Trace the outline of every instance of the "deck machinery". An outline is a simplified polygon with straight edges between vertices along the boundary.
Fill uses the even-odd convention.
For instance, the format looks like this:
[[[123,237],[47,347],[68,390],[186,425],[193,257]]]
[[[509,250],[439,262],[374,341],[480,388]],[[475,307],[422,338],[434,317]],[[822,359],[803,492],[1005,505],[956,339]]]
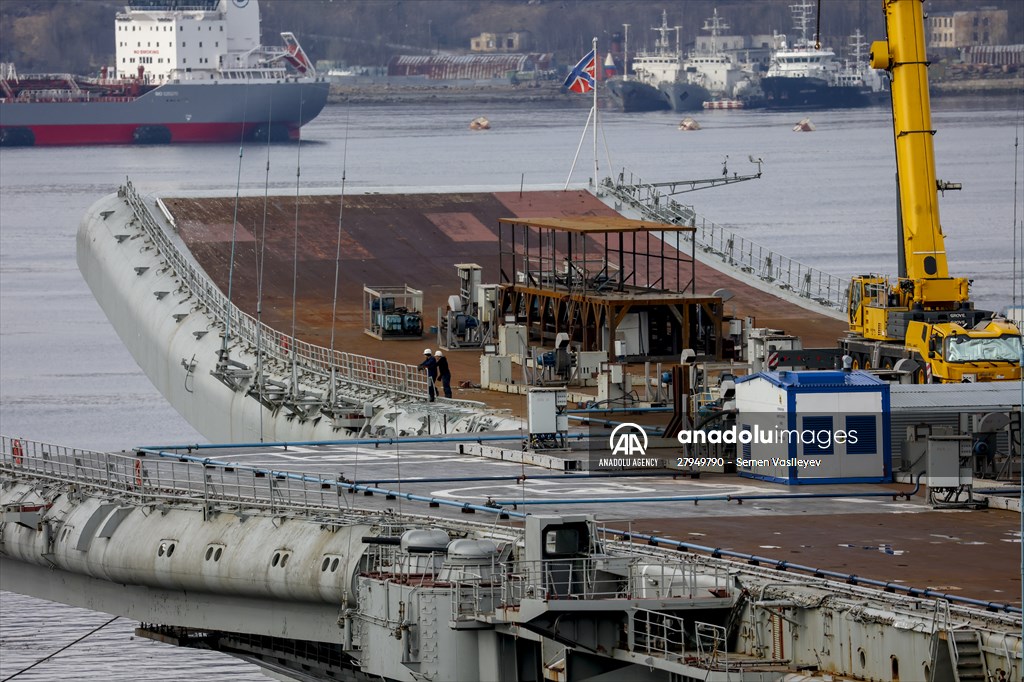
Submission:
[[[961,188],[956,184],[936,180],[927,72],[923,0],[884,0],[888,40],[872,44],[872,67],[890,72],[898,184],[899,275],[895,282],[881,275],[854,276],[849,290],[848,307],[850,335],[839,343],[853,359],[854,368],[901,368],[913,371],[917,383],[1006,380],[1020,380],[1020,332],[1009,321],[994,317],[990,311],[975,310],[969,296],[969,279],[949,276],[943,233],[938,212],[938,192]]]

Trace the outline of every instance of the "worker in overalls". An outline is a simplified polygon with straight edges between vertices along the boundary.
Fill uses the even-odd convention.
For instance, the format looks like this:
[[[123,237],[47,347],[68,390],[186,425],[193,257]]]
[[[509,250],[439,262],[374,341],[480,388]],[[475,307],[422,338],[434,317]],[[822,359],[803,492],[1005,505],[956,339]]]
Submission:
[[[437,365],[437,374],[442,383],[443,394],[447,398],[452,398],[451,379],[451,373],[447,359],[443,354],[441,350],[437,350],[435,354],[435,358]]]
[[[423,351],[425,358],[417,367],[426,371],[428,379],[428,396],[430,402],[434,402],[437,394],[435,383],[436,383],[438,376],[437,372],[438,368],[437,362],[432,354],[431,349],[427,348]]]

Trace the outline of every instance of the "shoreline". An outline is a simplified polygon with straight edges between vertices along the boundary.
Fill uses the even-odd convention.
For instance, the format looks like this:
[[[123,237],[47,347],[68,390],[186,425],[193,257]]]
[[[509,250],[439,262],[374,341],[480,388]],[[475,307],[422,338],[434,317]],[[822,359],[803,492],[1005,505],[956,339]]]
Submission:
[[[544,105],[569,109],[588,109],[592,101],[590,97],[571,96],[562,90],[561,85],[553,82],[539,85],[480,84],[407,85],[387,84],[331,85],[327,103],[359,105],[396,104],[408,102],[448,102],[455,101],[463,103]],[[968,98],[982,96],[1006,97],[1017,95],[1024,86],[1024,78],[1000,78],[993,79],[949,80],[931,83],[931,96],[938,99]],[[614,108],[609,97],[598,94],[602,109]]]

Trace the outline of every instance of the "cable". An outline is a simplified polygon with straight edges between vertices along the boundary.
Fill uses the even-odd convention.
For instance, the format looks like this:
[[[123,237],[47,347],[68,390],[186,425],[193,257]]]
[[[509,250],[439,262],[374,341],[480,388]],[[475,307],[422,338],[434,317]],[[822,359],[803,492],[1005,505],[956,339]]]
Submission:
[[[87,638],[120,618],[120,616],[114,616],[114,617],[82,636],[58,650],[15,673],[5,678],[1,682],[7,682],[19,676],[40,664],[56,656],[71,647]]]
[[[815,49],[820,51],[821,47],[821,43],[820,39],[821,33],[821,14],[822,0],[818,0],[817,7],[817,18],[815,38]]]

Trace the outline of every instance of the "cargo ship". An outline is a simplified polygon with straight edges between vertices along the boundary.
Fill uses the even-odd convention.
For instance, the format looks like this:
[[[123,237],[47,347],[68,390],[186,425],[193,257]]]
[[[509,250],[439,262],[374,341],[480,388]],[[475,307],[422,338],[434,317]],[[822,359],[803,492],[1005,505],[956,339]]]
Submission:
[[[19,76],[14,64],[0,65],[0,146],[237,142],[241,139],[279,141],[298,139],[300,127],[315,118],[326,105],[329,83],[317,73],[293,33],[282,33],[283,45],[275,48],[261,46],[258,0],[191,0],[187,5],[167,0],[131,0],[115,18],[116,64],[102,69],[98,75],[38,74]]]

